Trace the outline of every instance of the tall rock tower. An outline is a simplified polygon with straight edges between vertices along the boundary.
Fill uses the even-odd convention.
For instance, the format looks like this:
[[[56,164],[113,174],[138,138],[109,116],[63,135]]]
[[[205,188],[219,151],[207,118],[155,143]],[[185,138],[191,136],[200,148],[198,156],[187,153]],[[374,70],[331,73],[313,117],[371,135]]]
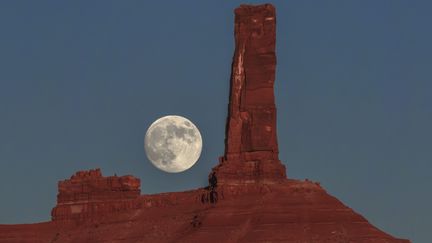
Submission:
[[[235,10],[235,51],[232,66],[230,98],[226,129],[225,148],[225,154],[221,157],[218,165],[213,169],[220,184],[263,183],[273,183],[286,178],[285,166],[278,160],[278,148],[276,126],[276,111],[274,93],[275,70],[276,64],[275,48],[276,30],[275,8],[269,4],[255,6],[242,5]]]

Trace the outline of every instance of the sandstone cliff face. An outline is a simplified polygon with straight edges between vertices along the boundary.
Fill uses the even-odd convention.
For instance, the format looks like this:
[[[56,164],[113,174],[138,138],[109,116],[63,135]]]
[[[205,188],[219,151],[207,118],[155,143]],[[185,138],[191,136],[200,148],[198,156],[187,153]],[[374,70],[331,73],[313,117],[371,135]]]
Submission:
[[[279,160],[276,132],[276,111],[273,92],[275,64],[275,9],[267,4],[258,6],[242,6],[236,9],[236,44],[231,81],[231,91],[227,124],[225,153],[210,175],[208,187],[188,191],[150,195],[140,195],[140,180],[132,176],[115,176],[103,177],[100,169],[78,172],[69,179],[59,182],[59,190],[56,207],[52,211],[52,221],[38,224],[20,225],[0,225],[0,243],[36,243],[41,242],[64,243],[142,242],[234,242],[341,243],[406,243],[410,241],[395,238],[371,225],[366,219],[327,193],[317,182],[286,179],[285,168]]]
[[[278,160],[278,149],[276,127],[276,112],[274,92],[274,88],[276,61],[275,49],[276,31],[276,19],[274,6],[268,4],[257,6],[242,5],[235,10],[235,50],[232,67],[230,97],[226,131],[225,152],[224,156],[219,159],[219,165],[214,168],[220,184],[269,183],[273,183],[286,178],[285,166]]]
[[[223,185],[218,187],[219,199],[216,204],[199,200],[206,190],[200,189],[184,192],[144,195],[135,200],[140,207],[136,209],[100,214],[94,214],[84,220],[78,221],[53,221],[45,223],[26,225],[0,225],[0,243],[30,243],[41,242],[64,243],[140,242],[240,242],[249,243],[253,242],[326,243],[405,243],[410,241],[397,239],[381,231],[372,225],[363,217],[344,205],[338,200],[328,194],[319,184],[309,181],[286,180],[280,183],[267,184]]]
[[[58,183],[57,205],[53,209],[51,214],[53,221],[64,220],[81,220],[94,217],[101,214],[105,214],[120,211],[137,208],[137,203],[132,199],[137,199],[140,194],[140,180],[130,175],[118,177],[117,176],[103,177],[100,169],[86,171],[80,171],[74,174],[71,178]]]

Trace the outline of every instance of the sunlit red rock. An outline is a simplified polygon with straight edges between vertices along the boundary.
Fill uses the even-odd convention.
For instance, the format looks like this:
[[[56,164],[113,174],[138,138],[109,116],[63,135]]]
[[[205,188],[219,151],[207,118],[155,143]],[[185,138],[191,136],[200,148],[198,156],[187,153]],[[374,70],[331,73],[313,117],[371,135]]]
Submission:
[[[243,5],[235,10],[235,49],[232,66],[229,106],[226,129],[225,154],[219,160],[219,165],[214,168],[220,184],[257,183],[273,183],[286,178],[286,168],[279,160],[276,126],[276,112],[274,92],[274,87],[276,63],[275,47],[276,35],[276,21],[275,8],[269,4],[255,6]]]
[[[119,242],[260,242],[343,243],[405,243],[410,241],[397,239],[381,231],[372,225],[363,217],[344,205],[338,200],[330,195],[317,183],[309,181],[285,180],[280,183],[267,184],[221,185],[218,189],[219,199],[217,203],[203,202],[200,198],[209,191],[205,189],[150,195],[143,195],[133,200],[138,205],[137,209],[98,214],[94,214],[82,221],[67,220],[25,225],[0,225],[0,243],[70,242],[81,243]]]
[[[100,169],[86,171],[80,171],[74,174],[71,178],[58,183],[57,205],[53,209],[51,214],[53,221],[62,220],[81,220],[98,215],[127,210],[137,208],[137,204],[132,200],[140,197],[140,179],[134,177],[129,175],[118,177],[117,176],[103,177]]]
[[[329,194],[317,182],[286,179],[285,168],[279,160],[276,132],[276,110],[274,102],[273,87],[276,61],[275,56],[275,11],[273,6],[267,4],[256,6],[243,5],[235,10],[236,18],[235,23],[236,47],[233,64],[229,110],[227,124],[225,153],[209,177],[209,186],[195,190],[147,195],[140,195],[140,180],[132,176],[114,176],[104,177],[99,169],[78,172],[69,179],[59,182],[57,204],[52,211],[52,221],[35,224],[13,225],[0,225],[0,243],[37,243],[41,242],[60,243],[137,242],[242,242],[333,243],[406,243],[410,241],[396,238],[376,228],[364,218]]]

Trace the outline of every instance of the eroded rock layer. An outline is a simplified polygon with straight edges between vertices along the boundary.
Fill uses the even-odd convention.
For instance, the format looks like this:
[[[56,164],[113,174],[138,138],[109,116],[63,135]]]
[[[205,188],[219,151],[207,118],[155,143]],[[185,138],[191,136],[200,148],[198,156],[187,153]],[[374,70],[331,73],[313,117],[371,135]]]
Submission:
[[[202,199],[207,192],[205,188],[190,191],[141,196],[134,201],[140,206],[135,209],[93,215],[85,220],[65,222],[59,221],[25,225],[0,225],[0,243],[36,243],[40,242],[63,243],[93,243],[112,242],[116,243],[137,242],[218,242],[242,242],[246,243],[261,242],[310,243],[408,243],[409,241],[394,238],[370,224],[365,218],[355,212],[327,193],[319,184],[309,181],[286,180],[280,183],[264,184],[223,185],[217,188],[219,198],[215,204]]]
[[[82,220],[99,214],[99,215],[136,208],[138,204],[133,200],[138,198],[140,194],[140,179],[134,177],[129,175],[119,177],[115,176],[103,177],[100,169],[85,171],[80,171],[74,174],[71,178],[58,183],[57,205],[53,209],[51,213],[53,221],[64,220]]]
[[[227,121],[225,146],[225,155],[220,158],[218,166],[214,169],[221,184],[254,183],[258,182],[265,183],[273,183],[286,177],[285,167],[278,159],[278,148],[276,128],[276,112],[274,92],[274,88],[276,61],[275,49],[276,31],[276,19],[274,6],[268,4],[255,6],[243,5],[235,10],[235,50],[232,67],[229,107]]]

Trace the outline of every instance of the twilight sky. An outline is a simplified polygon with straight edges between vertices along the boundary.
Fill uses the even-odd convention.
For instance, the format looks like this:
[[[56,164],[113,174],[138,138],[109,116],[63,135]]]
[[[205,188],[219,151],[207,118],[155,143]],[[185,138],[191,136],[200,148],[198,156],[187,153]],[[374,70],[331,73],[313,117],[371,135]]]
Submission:
[[[233,28],[233,10],[242,1],[172,1],[168,3],[143,1],[15,1],[0,1],[0,224],[36,222],[50,220],[50,209],[55,205],[58,181],[70,177],[75,171],[100,167],[105,175],[132,174],[142,179],[142,194],[185,190],[205,185],[208,173],[223,153],[224,130],[228,99],[230,68],[234,45]],[[318,181],[333,195],[364,216],[377,227],[397,237],[406,237],[417,243],[427,243],[430,238],[432,194],[432,127],[432,60],[431,1],[370,0],[366,1],[317,1],[273,1],[277,11],[277,52],[278,62],[275,89],[278,112],[278,135],[281,159],[287,166],[288,177]],[[203,137],[203,153],[197,164],[184,173],[170,174],[157,170],[146,158],[143,146],[144,133],[152,122],[162,116],[171,114],[186,116],[197,125]]]

